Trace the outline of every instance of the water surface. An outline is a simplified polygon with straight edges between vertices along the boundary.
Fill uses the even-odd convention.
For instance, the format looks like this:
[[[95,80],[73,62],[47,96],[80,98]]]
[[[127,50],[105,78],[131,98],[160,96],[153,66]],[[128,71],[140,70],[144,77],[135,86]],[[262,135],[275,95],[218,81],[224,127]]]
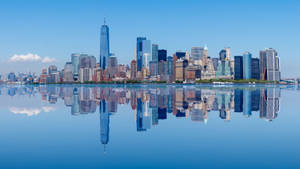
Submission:
[[[300,161],[300,138],[299,133],[300,117],[299,113],[300,103],[300,91],[297,87],[275,86],[259,86],[237,85],[229,86],[191,85],[187,86],[145,85],[115,86],[103,85],[99,86],[89,85],[51,85],[47,86],[0,86],[0,135],[0,168],[298,168]]]

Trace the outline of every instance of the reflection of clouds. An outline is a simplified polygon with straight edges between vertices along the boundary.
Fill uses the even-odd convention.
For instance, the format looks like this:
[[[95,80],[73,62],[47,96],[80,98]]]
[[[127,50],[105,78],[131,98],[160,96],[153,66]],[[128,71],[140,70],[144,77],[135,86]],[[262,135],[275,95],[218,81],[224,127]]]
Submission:
[[[27,108],[11,107],[9,109],[10,111],[15,114],[24,114],[28,116],[30,116],[37,115],[43,111],[44,112],[48,112],[53,111],[56,109],[53,107],[48,106],[44,106],[41,108]]]
[[[47,106],[43,106],[42,109],[45,113],[46,112],[54,111],[56,109],[53,107]]]

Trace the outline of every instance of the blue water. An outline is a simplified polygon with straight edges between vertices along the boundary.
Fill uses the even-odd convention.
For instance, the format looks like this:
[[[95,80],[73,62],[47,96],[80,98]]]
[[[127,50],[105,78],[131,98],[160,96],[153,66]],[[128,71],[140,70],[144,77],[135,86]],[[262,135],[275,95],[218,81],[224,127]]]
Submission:
[[[145,85],[116,86],[104,85],[98,86],[90,85],[51,85],[47,86],[0,86],[0,168],[106,168],[273,168],[299,168],[300,164],[300,91],[297,87],[277,86],[257,86],[237,85],[229,86],[191,85],[187,86]]]

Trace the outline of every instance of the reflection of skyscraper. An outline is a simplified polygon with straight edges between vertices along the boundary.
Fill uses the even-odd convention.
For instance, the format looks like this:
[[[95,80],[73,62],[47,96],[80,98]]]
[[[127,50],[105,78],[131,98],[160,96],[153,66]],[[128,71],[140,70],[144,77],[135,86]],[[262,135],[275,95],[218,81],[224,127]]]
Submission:
[[[251,111],[259,111],[260,97],[260,90],[253,90],[255,91],[251,91]]]
[[[78,115],[79,113],[79,101],[78,88],[74,88],[73,93],[73,103],[71,109],[71,114],[74,115]]]
[[[136,113],[137,118],[136,116],[137,131],[146,131],[143,126],[143,107],[144,109],[143,103],[141,99],[142,98],[137,98],[137,115]]]
[[[243,90],[237,89],[235,90],[234,91],[234,112],[243,112]]]
[[[101,143],[104,145],[108,144],[109,140],[109,127],[110,119],[109,117],[110,115],[107,109],[107,106],[105,101],[104,99],[100,101],[100,107],[99,105],[100,115],[100,129]]]
[[[243,114],[248,117],[251,116],[251,92],[248,90],[244,90],[243,93]]]
[[[267,119],[265,120],[271,121],[275,119],[278,116],[279,108],[280,89],[278,88],[268,88],[264,89],[261,89],[260,109],[260,118]]]

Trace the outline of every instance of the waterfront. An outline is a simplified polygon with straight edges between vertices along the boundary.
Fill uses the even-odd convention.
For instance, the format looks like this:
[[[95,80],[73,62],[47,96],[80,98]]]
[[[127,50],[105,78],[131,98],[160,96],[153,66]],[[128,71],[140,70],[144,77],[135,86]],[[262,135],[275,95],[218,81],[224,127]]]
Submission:
[[[226,85],[222,86],[200,85],[85,85],[49,85],[47,86],[1,86],[0,105],[0,132],[1,136],[0,167],[5,168],[202,168],[296,168],[299,164],[299,127],[300,122],[299,107],[300,88],[295,87],[264,85]]]

